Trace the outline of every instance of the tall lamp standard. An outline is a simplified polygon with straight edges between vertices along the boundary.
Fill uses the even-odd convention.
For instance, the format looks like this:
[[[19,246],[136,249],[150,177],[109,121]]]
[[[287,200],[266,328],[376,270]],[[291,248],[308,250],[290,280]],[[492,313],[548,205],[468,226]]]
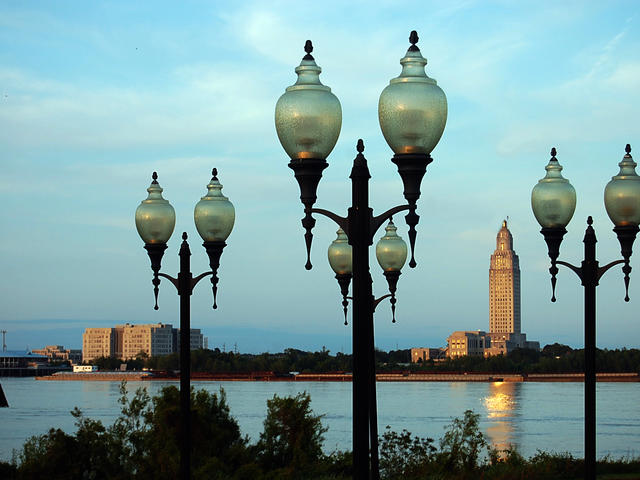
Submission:
[[[225,242],[234,227],[235,211],[233,205],[222,193],[222,187],[217,177],[217,171],[214,167],[212,173],[213,177],[207,186],[208,191],[195,206],[194,217],[196,228],[204,241],[203,245],[209,257],[211,270],[193,277],[190,265],[190,252],[186,231],[182,235],[182,243],[179,251],[180,269],[176,278],[160,272],[162,257],[175,226],[175,210],[162,196],[162,189],[157,181],[157,173],[153,172],[151,186],[147,189],[148,197],[138,206],[135,216],[136,227],[151,260],[155,301],[154,309],[158,310],[157,300],[161,276],[167,279],[176,287],[180,300],[180,407],[181,415],[180,456],[180,479],[190,480],[191,426],[190,395],[190,300],[193,289],[198,282],[207,276],[211,276],[213,295],[213,309],[217,308],[216,300],[218,279],[217,272]]]
[[[305,43],[305,55],[296,70],[298,79],[278,100],[275,111],[275,125],[280,142],[290,158],[289,167],[293,170],[299,185],[305,215],[303,219],[307,256],[306,268],[311,270],[310,253],[315,213],[331,218],[339,226],[338,237],[329,251],[329,260],[336,274],[343,296],[343,308],[347,308],[349,283],[353,278],[353,452],[354,466],[353,479],[378,478],[377,455],[377,420],[376,415],[373,310],[381,299],[374,299],[369,264],[369,249],[376,231],[396,213],[407,210],[406,221],[408,225],[411,254],[410,266],[415,267],[414,251],[417,225],[416,203],[420,196],[420,186],[428,164],[432,161],[430,154],[440,139],[446,123],[447,105],[445,94],[425,72],[426,61],[417,46],[418,35],[414,30],[409,37],[411,45],[401,61],[402,71],[383,91],[379,100],[379,121],[385,139],[395,154],[392,159],[403,181],[406,204],[394,207],[375,217],[369,205],[368,183],[370,176],[362,140],[357,141],[357,153],[351,172],[352,203],[345,218],[323,209],[312,208],[317,198],[316,192],[323,171],[328,165],[326,159],[334,147],[340,133],[342,114],[339,100],[319,79],[320,69],[311,53],[313,49],[310,40]],[[406,243],[396,240],[395,226],[390,224],[377,255],[389,284],[391,300],[394,306],[396,283],[407,254]],[[347,241],[351,249],[348,261],[342,263],[335,261],[345,254]]]
[[[552,157],[546,167],[547,175],[534,186],[531,197],[532,208],[546,242],[551,263],[552,303],[556,300],[555,295],[556,275],[558,271],[557,265],[562,265],[567,267],[578,275],[584,288],[585,354],[584,406],[585,458],[585,480],[592,480],[596,479],[596,367],[595,363],[596,343],[596,288],[600,279],[605,272],[615,265],[622,264],[626,292],[625,301],[629,301],[628,290],[631,267],[629,263],[640,220],[640,179],[635,171],[636,164],[630,154],[631,146],[627,145],[625,155],[619,164],[620,170],[605,187],[604,200],[606,210],[614,225],[614,229],[621,246],[622,259],[614,261],[600,268],[596,256],[596,239],[592,217],[588,217],[584,241],[584,258],[580,267],[558,260],[560,246],[568,224],[574,213],[576,202],[575,190],[561,174],[562,168],[557,160],[555,147],[551,151]]]

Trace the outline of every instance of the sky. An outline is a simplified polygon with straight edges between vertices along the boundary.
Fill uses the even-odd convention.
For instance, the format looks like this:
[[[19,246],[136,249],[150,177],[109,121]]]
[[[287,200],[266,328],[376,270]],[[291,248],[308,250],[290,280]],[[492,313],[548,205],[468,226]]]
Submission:
[[[362,137],[371,172],[370,193],[374,214],[403,203],[402,185],[376,119],[379,94],[399,72],[411,30],[417,29],[428,75],[436,80],[448,98],[448,122],[422,183],[415,269],[405,267],[398,283],[397,323],[392,324],[389,303],[382,302],[375,313],[376,345],[382,349],[443,346],[453,330],[488,330],[488,269],[498,230],[507,215],[521,269],[523,332],[543,345],[558,342],[580,348],[583,344],[583,290],[577,277],[563,266],[558,276],[557,302],[552,305],[546,245],[530,208],[530,190],[543,175],[552,147],[577,193],[577,208],[562,245],[560,259],[580,264],[587,216],[593,216],[601,265],[619,257],[619,245],[603,205],[603,187],[616,174],[627,143],[640,147],[640,3],[633,1],[425,1],[337,2],[274,1],[0,2],[0,329],[7,330],[8,349],[39,348],[53,343],[81,349],[83,328],[160,322],[178,325],[178,295],[166,280],[160,285],[159,310],[154,312],[150,263],[134,225],[134,215],[155,170],[178,219],[163,261],[163,272],[176,275],[181,231],[190,235],[193,275],[208,270],[208,261],[193,222],[193,207],[205,192],[213,166],[236,210],[236,224],[221,259],[218,307],[214,312],[209,281],[197,285],[192,296],[192,327],[201,329],[212,347],[243,352],[275,352],[290,348],[351,352],[351,326],[344,327],[339,289],[325,256],[337,228],[329,219],[317,217],[310,272],[304,269],[305,253],[298,187],[276,135],[273,116],[277,99],[295,80],[305,41],[311,38],[322,81],[339,97],[343,112],[342,131],[319,187],[317,206],[345,215],[350,202],[350,172],[357,140]],[[598,288],[597,343],[600,348],[640,348],[640,253],[632,257],[630,303],[624,303],[623,273],[616,266],[603,277]],[[371,267],[376,297],[386,293],[387,286],[372,251]],[[397,220],[398,233],[407,240],[407,225]]]

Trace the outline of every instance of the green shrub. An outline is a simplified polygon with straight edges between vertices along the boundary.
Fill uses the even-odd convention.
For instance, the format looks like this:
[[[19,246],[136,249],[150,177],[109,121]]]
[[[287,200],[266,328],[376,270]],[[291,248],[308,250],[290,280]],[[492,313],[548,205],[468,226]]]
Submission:
[[[381,477],[388,480],[401,480],[407,478],[416,478],[429,472],[434,459],[434,453],[436,449],[433,444],[434,440],[430,438],[421,438],[416,436],[412,437],[409,431],[403,429],[401,433],[393,432],[388,425],[385,432],[382,436],[379,444],[380,468]]]
[[[470,472],[475,470],[478,466],[478,461],[482,453],[488,446],[483,434],[479,428],[479,415],[470,410],[466,410],[463,418],[455,418],[449,426],[443,437],[440,440],[440,450],[438,453],[438,461],[445,468],[447,472]]]

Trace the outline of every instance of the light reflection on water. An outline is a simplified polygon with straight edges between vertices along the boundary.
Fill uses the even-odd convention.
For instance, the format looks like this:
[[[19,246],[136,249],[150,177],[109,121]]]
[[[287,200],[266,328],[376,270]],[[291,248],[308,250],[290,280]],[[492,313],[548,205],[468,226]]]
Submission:
[[[502,451],[520,443],[518,435],[519,433],[517,417],[520,415],[519,404],[520,390],[521,383],[517,382],[495,382],[489,384],[489,391],[484,400],[484,404],[487,411],[487,426],[485,430],[489,441],[495,448]]]
[[[538,450],[566,452],[582,457],[583,445],[583,383],[382,382],[377,384],[379,432],[383,433],[387,424],[395,431],[405,429],[418,436],[439,439],[454,417],[461,417],[468,408],[480,415],[480,426],[490,442],[499,450],[515,446],[524,456],[531,456]],[[50,427],[61,428],[69,433],[75,431],[74,420],[69,413],[76,405],[89,417],[111,424],[120,411],[118,382],[36,381],[32,379],[2,378],[0,382],[11,407],[0,409],[0,459],[10,459],[12,448],[19,448],[28,436],[45,433]],[[324,415],[322,423],[330,429],[325,435],[325,451],[351,448],[351,383],[337,382],[193,382],[194,387],[216,392],[222,386],[225,390],[232,415],[237,419],[242,431],[254,440],[258,439],[266,412],[266,401],[274,395],[285,396],[304,391],[311,393],[313,412]],[[615,457],[640,454],[640,383],[597,383],[598,455],[610,454]],[[164,386],[178,382],[130,382],[130,392],[143,385],[153,396]]]

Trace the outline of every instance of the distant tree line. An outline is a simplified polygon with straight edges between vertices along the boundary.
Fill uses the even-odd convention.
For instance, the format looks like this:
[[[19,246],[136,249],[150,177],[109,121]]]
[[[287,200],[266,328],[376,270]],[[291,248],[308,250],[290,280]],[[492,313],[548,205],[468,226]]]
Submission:
[[[410,364],[410,350],[376,351],[376,368],[378,372],[401,371],[432,372],[478,372],[501,373],[576,373],[584,371],[584,351],[555,343],[546,346],[540,351],[519,348],[509,354],[488,357],[472,356],[450,358],[440,361],[428,361]],[[350,372],[352,368],[352,358],[350,354],[338,353],[333,355],[323,347],[321,351],[309,352],[291,348],[279,353],[245,354],[233,352],[224,352],[217,348],[213,350],[200,349],[191,352],[192,371],[204,373],[234,373],[273,372],[279,374],[287,374],[291,372],[309,373]],[[125,361],[107,357],[92,360],[92,364],[98,365],[101,370],[116,370],[125,362],[128,370],[140,370],[144,368],[165,371],[179,370],[179,353],[149,357],[141,353],[137,358]],[[609,350],[596,350],[597,372],[631,372],[640,373],[640,349],[623,349]]]
[[[421,371],[481,372],[500,373],[575,373],[584,372],[584,349],[575,350],[566,345],[555,343],[546,346],[540,351],[528,349],[517,349],[507,355],[498,355],[485,358],[481,357],[467,356],[456,358],[449,358],[442,362],[429,361],[422,363],[414,364],[413,369]],[[597,349],[596,354],[596,371],[601,372],[640,373],[640,349],[628,349],[604,350]]]

